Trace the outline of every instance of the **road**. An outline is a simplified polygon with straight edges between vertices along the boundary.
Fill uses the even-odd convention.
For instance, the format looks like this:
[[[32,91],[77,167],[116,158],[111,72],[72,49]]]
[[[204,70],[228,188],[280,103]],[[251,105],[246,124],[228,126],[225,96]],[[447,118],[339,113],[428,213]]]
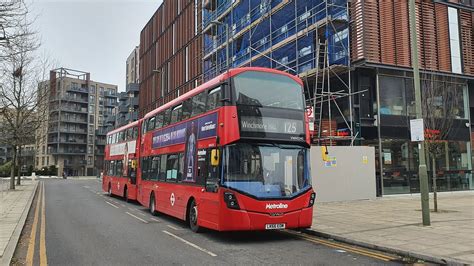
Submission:
[[[243,232],[225,233],[207,231],[197,234],[188,229],[184,222],[164,215],[152,216],[147,209],[136,203],[128,203],[119,198],[110,197],[101,192],[99,180],[48,180],[41,182],[14,257],[14,265],[32,264],[37,265],[162,265],[178,264],[199,265],[225,265],[229,264],[252,265],[309,265],[322,264],[339,265],[398,264],[402,262],[398,257],[388,254],[384,254],[292,231]]]

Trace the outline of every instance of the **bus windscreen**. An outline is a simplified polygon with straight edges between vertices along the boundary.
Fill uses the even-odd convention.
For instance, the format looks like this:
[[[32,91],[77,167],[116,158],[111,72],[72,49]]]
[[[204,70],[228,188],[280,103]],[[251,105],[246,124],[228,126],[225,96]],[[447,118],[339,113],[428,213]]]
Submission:
[[[270,107],[303,110],[304,107],[303,87],[290,77],[284,75],[264,72],[252,71],[247,71],[234,77],[234,81],[235,101],[237,105],[246,105],[262,107]]]

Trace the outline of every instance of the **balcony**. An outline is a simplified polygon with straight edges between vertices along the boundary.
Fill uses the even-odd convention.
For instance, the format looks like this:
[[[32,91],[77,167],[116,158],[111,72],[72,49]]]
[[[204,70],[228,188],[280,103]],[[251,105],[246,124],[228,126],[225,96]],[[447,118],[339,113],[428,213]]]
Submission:
[[[116,117],[114,116],[108,116],[106,117],[104,122],[107,124],[108,123],[113,123],[111,124],[115,123],[116,119]]]
[[[105,146],[106,144],[106,143],[105,139],[96,139],[95,142],[96,145]]]
[[[61,122],[74,123],[84,124],[88,124],[87,119],[77,119],[77,118],[75,119],[62,116],[61,117]],[[57,116],[56,119],[53,120],[57,120]]]
[[[138,114],[135,110],[135,112],[129,113],[126,114],[125,118],[128,122],[132,122],[138,120]]]
[[[49,99],[51,100],[49,101],[53,102],[57,101],[68,102],[85,103],[87,104],[88,103],[88,99],[87,98],[77,97],[53,97]]]
[[[49,148],[49,154],[58,155],[85,155],[86,153],[86,149],[77,149],[71,148],[73,149],[63,148],[58,148],[60,149],[55,148],[51,148],[50,150]]]
[[[89,92],[87,88],[78,87],[74,87],[70,86],[67,89],[67,91],[71,91],[83,93],[88,94]]]
[[[122,105],[118,107],[118,112],[121,113],[128,113],[129,110],[127,106],[124,106]]]
[[[82,145],[86,145],[87,143],[86,139],[74,138],[50,138],[49,140],[48,138],[48,143],[53,144],[61,144]]]
[[[86,107],[76,106],[78,105],[61,104],[60,106],[56,105],[54,105],[50,106],[50,112],[65,111],[65,112],[78,113],[87,114],[88,112],[88,108]]]
[[[106,100],[105,102],[104,100],[104,106],[113,107],[117,106],[119,104],[115,101],[110,101]]]
[[[127,106],[130,106],[134,107],[139,105],[139,98],[137,97],[132,97],[134,98],[129,98],[127,101]]]
[[[85,160],[76,160],[72,161],[68,160],[65,160],[64,163],[65,166],[68,167],[83,166],[87,165],[87,161]]]
[[[78,128],[70,128],[62,127],[58,129],[58,127],[56,126],[50,126],[48,129],[48,133],[59,133],[57,132],[63,133],[80,134],[86,134],[87,136],[87,131],[86,129]]]
[[[104,128],[99,128],[101,129],[98,129],[95,131],[97,136],[105,136],[108,132],[108,130]]]
[[[112,98],[117,98],[118,94],[115,92],[113,92],[105,91],[104,94],[105,97]]]
[[[127,93],[134,92],[139,92],[139,84],[135,83],[131,83],[126,86],[126,91]]]

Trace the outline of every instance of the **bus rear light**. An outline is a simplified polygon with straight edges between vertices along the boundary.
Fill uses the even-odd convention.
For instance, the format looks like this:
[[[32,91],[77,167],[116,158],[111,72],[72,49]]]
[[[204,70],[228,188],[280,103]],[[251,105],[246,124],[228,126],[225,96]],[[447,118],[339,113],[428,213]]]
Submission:
[[[309,203],[308,207],[312,207],[314,205],[316,194],[313,192],[310,197]]]
[[[225,192],[224,195],[224,200],[226,203],[228,208],[233,209],[239,210],[240,208],[237,200],[234,194],[230,192]]]

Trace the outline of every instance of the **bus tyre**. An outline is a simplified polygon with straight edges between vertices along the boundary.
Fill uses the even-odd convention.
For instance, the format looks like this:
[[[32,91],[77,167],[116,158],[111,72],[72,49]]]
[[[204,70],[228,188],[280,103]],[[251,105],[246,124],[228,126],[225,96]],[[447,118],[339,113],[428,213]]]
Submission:
[[[128,190],[126,186],[124,188],[123,198],[124,198],[126,202],[129,202],[128,194]]]
[[[192,200],[189,206],[189,210],[188,219],[190,228],[192,231],[197,233],[201,231],[201,227],[198,224],[198,209],[196,204],[194,200]]]
[[[150,213],[154,216],[156,216],[157,213],[155,207],[155,199],[154,194],[151,194],[150,199],[149,207]]]

